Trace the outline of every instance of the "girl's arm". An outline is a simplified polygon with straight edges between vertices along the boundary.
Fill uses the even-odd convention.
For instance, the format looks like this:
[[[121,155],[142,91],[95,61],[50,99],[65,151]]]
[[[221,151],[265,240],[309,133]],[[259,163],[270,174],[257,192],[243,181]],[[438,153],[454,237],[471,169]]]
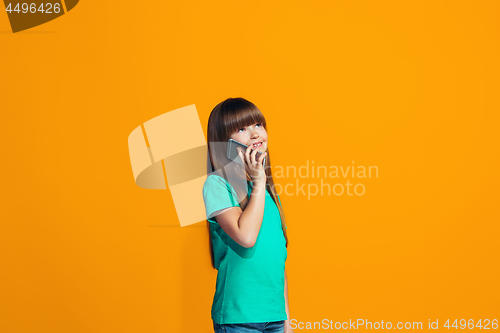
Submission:
[[[284,291],[285,299],[286,311],[287,315],[287,319],[285,322],[285,332],[293,332],[291,326],[290,321],[291,319],[289,311],[288,292],[288,286],[286,268],[284,274],[285,278]]]
[[[264,212],[266,189],[265,187],[266,183],[257,181],[254,185],[247,205],[244,211],[239,207],[233,207],[214,217],[224,231],[236,242],[242,246],[249,248],[254,246],[262,223]]]

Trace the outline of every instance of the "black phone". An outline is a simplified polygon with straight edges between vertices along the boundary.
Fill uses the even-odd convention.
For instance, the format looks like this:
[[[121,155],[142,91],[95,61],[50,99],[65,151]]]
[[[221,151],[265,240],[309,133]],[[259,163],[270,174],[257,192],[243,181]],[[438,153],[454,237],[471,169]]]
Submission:
[[[227,149],[227,153],[226,155],[228,159],[235,161],[238,163],[243,165],[243,163],[241,160],[237,151],[237,147],[241,147],[243,151],[244,154],[248,146],[237,141],[232,139],[229,139]],[[256,160],[258,160],[263,153],[259,151],[256,154]],[[264,167],[265,165],[267,156],[265,156],[263,162]],[[254,151],[253,150],[252,148],[250,154]]]

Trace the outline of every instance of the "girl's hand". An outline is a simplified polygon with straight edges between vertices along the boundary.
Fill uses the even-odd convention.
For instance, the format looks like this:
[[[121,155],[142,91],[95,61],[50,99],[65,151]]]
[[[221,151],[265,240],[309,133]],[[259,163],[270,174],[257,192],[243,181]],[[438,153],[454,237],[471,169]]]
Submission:
[[[253,184],[260,183],[266,183],[267,179],[263,165],[263,160],[267,153],[267,152],[263,153],[257,161],[256,158],[256,154],[258,150],[256,148],[250,155],[250,151],[253,149],[249,145],[246,150],[244,156],[242,150],[238,146],[238,152],[247,172],[252,180]]]
[[[285,323],[284,333],[293,333],[293,329],[291,328],[290,321],[288,320],[286,320]]]

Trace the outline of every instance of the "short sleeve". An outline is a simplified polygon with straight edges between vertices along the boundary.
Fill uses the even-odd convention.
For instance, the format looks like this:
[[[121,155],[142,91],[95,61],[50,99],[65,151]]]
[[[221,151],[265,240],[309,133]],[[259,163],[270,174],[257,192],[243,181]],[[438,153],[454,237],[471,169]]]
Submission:
[[[230,184],[222,177],[215,175],[209,175],[206,180],[203,187],[203,197],[205,205],[206,215],[208,221],[217,222],[214,218],[217,214],[218,211],[232,207],[240,207],[236,193]]]

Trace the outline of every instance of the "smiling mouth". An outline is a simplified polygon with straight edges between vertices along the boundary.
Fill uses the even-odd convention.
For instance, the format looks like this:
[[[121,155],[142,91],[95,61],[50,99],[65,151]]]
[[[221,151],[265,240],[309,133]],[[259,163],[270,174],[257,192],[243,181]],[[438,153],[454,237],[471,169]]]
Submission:
[[[260,143],[254,144],[251,146],[254,148],[258,148],[262,146],[262,142],[258,142]]]

